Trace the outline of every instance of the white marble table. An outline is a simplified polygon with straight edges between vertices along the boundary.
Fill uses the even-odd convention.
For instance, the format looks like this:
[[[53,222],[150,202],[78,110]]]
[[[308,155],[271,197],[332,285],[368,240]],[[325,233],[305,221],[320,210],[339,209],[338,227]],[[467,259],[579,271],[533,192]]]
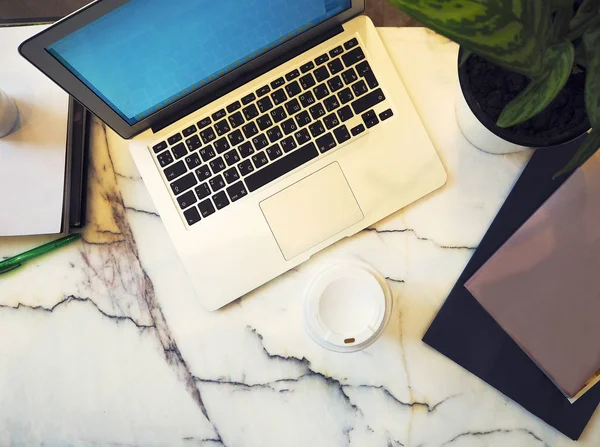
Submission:
[[[354,445],[364,447],[432,446],[569,446],[571,441],[421,342],[423,335],[507,195],[530,155],[526,153],[502,157],[487,155],[470,146],[456,128],[452,101],[456,85],[456,45],[421,29],[383,29],[382,34],[450,175],[445,188],[322,254],[217,313],[205,312],[197,301],[128,152],[126,143],[96,120],[93,124],[90,188],[90,222],[84,234],[85,241],[0,279],[0,445],[220,446],[327,447]],[[302,328],[301,294],[320,262],[331,257],[361,257],[388,277],[396,303],[392,320],[381,340],[365,351],[353,354],[329,353],[311,341]],[[0,256],[10,256],[49,238],[0,239]],[[600,443],[600,417],[597,413],[578,444],[597,447]]]

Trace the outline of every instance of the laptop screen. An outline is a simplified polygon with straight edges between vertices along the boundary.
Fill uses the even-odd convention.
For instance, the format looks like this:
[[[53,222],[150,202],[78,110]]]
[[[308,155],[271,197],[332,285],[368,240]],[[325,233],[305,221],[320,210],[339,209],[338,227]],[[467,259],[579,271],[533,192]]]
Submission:
[[[132,0],[127,3],[50,45],[47,50],[128,122],[132,125],[291,38],[350,8],[351,0]]]

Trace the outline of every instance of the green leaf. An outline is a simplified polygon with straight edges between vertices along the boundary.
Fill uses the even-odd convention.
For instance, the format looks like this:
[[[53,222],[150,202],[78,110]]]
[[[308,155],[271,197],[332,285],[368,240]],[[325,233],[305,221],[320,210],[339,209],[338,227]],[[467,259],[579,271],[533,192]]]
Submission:
[[[526,89],[524,90],[505,107],[499,118],[497,125],[504,128],[512,126],[527,120],[533,117],[546,108],[555,98],[562,89],[569,78],[571,74],[574,60],[574,47],[570,41],[566,41],[548,48],[546,55],[547,68],[543,76],[532,80]]]
[[[582,165],[591,157],[595,154],[600,147],[600,131],[593,130],[586,138],[582,145],[578,150],[574,156],[563,169],[554,175],[555,178],[568,173],[576,169]]]
[[[555,10],[555,15],[552,23],[549,37],[552,42],[559,42],[565,38],[569,30],[570,23],[573,17],[573,6],[572,1],[569,1],[567,5],[560,7]]]
[[[469,58],[473,53],[473,52],[467,49],[463,49],[462,52],[461,57],[459,62],[459,66],[462,66]]]
[[[540,76],[543,70],[543,57],[546,47],[546,40],[552,17],[549,0],[496,0],[492,1],[478,0],[390,0],[390,2],[426,26],[467,48],[479,55],[505,68],[534,78]]]
[[[588,66],[587,65],[585,96],[588,117],[593,128],[600,131],[600,25],[589,30],[584,34],[583,39],[586,51]]]
[[[599,14],[600,8],[600,0],[584,0],[571,22],[569,29],[572,31],[575,31],[581,28],[588,22],[592,19]]]

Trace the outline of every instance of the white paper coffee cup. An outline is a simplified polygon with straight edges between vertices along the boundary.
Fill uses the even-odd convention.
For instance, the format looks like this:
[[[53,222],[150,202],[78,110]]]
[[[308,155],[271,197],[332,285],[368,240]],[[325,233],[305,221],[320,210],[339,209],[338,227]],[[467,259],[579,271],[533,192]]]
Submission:
[[[18,116],[18,111],[16,106],[13,100],[4,92],[0,89],[0,138],[4,137],[12,130],[16,123]]]
[[[304,322],[307,333],[319,344],[329,350],[337,352],[354,352],[362,350],[374,343],[383,333],[391,317],[393,302],[393,296],[385,278],[372,267],[365,263],[353,261],[341,262],[328,266],[315,277],[306,292],[304,304]]]

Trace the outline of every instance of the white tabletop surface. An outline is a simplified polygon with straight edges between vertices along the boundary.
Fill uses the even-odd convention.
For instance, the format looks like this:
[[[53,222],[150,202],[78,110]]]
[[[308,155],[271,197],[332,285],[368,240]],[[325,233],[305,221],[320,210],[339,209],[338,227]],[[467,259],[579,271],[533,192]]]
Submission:
[[[382,35],[450,176],[446,187],[350,239],[333,246],[315,258],[214,314],[204,311],[197,300],[129,154],[127,144],[96,120],[92,126],[89,222],[83,241],[0,279],[0,445],[221,446],[325,447],[344,446],[386,447],[557,446],[600,446],[600,417],[597,413],[577,445],[472,375],[425,345],[421,339],[529,158],[528,153],[505,156],[486,155],[468,144],[455,125],[453,98],[456,90],[456,45],[422,29],[382,29]],[[367,350],[352,354],[330,353],[314,343],[304,331],[301,314],[302,294],[321,263],[336,258],[359,258],[375,266],[388,280],[394,295],[394,314],[382,338]],[[10,256],[50,239],[33,238],[0,239],[0,256]]]

